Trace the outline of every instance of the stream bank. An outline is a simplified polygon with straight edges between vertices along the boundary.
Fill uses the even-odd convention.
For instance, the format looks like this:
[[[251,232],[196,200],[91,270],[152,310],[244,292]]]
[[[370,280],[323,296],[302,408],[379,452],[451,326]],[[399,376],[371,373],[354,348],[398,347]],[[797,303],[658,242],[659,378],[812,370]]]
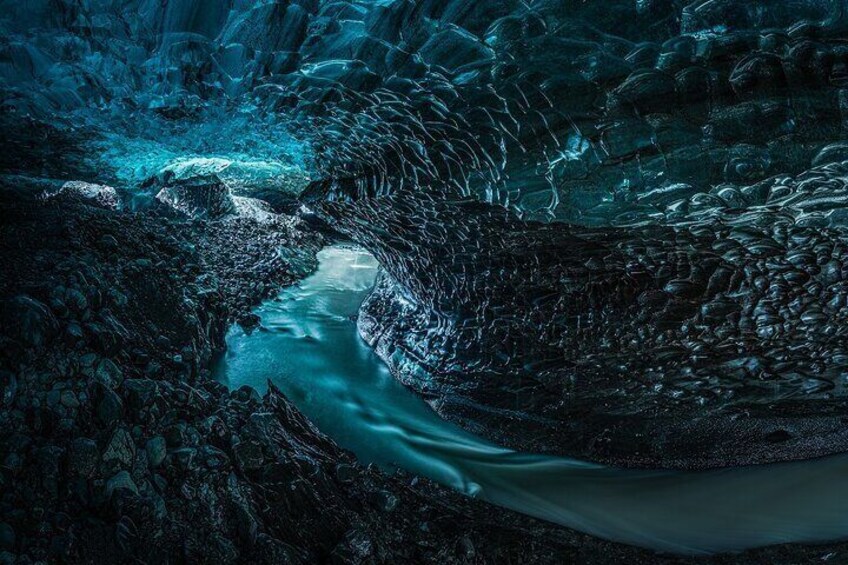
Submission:
[[[0,563],[52,562],[243,563],[389,563],[401,559],[416,563],[634,563],[638,564],[731,563],[741,558],[733,555],[693,560],[666,556],[596,539],[488,505],[408,474],[387,475],[374,467],[364,467],[320,432],[278,391],[271,389],[263,397],[247,388],[229,391],[203,372],[202,354],[220,344],[243,296],[251,304],[263,298],[252,290],[249,268],[276,254],[243,253],[267,229],[242,221],[239,228],[213,222],[191,225],[160,218],[121,213],[71,197],[42,202],[30,186],[6,184],[0,192],[0,253],[8,268],[0,283],[3,310],[0,400]],[[844,553],[841,545],[813,547],[782,546],[743,554],[747,563],[799,563]],[[299,248],[307,261],[322,244],[307,233],[275,229],[276,245]],[[229,263],[223,254],[215,262],[201,253],[215,248],[203,234],[218,238],[242,269],[214,271],[210,265]],[[310,270],[280,269],[277,285],[289,284]],[[245,275],[238,284],[222,274],[239,270]]]
[[[69,195],[45,201],[24,181],[0,189],[0,253],[7,268],[0,282],[3,319],[0,362],[0,563],[71,562],[311,563],[318,561],[348,563],[389,562],[401,558],[414,562],[509,562],[531,553],[537,562],[603,562],[608,554],[634,555],[633,549],[596,542],[511,513],[491,513],[488,506],[408,475],[388,476],[374,468],[364,467],[313,427],[280,392],[272,390],[262,396],[247,388],[229,391],[204,372],[206,356],[221,345],[228,325],[264,297],[259,282],[271,283],[271,292],[307,274],[322,241],[296,225],[265,227],[249,222],[175,222],[161,217],[120,213]],[[280,265],[275,278],[265,278],[279,247],[301,254],[301,265]],[[634,552],[648,561],[649,552]]]

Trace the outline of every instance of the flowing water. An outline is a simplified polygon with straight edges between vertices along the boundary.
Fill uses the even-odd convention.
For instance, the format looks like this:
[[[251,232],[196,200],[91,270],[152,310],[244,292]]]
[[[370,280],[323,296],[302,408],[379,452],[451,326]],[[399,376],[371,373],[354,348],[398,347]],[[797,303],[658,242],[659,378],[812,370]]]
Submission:
[[[426,403],[402,386],[358,335],[355,319],[359,306],[373,285],[379,265],[365,250],[347,246],[332,246],[320,252],[318,272],[256,309],[263,326],[249,334],[235,326],[227,336],[228,352],[215,368],[218,378],[233,388],[248,384],[263,393],[270,379],[325,433],[364,461],[402,468],[502,506],[602,537],[663,551],[691,554],[730,551],[785,542],[816,542],[848,538],[848,455],[798,462],[695,472],[622,470],[566,458],[521,453],[498,447],[441,419]]]

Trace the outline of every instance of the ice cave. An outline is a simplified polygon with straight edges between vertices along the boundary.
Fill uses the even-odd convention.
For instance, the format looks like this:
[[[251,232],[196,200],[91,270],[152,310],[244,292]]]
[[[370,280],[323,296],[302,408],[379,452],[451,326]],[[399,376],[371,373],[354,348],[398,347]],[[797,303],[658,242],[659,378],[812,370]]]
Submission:
[[[56,563],[470,564],[788,565],[848,562],[848,0],[0,0],[0,565]]]

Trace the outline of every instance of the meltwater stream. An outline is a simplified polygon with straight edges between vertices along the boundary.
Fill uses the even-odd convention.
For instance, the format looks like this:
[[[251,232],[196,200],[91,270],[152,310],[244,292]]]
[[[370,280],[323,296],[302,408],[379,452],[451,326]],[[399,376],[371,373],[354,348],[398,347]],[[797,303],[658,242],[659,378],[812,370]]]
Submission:
[[[233,388],[248,384],[263,393],[270,379],[325,433],[365,461],[394,465],[502,506],[601,537],[663,551],[690,554],[730,551],[786,542],[819,542],[848,538],[848,455],[798,462],[695,472],[624,470],[566,458],[519,453],[492,444],[440,419],[427,404],[401,385],[358,335],[354,316],[374,282],[379,264],[365,250],[347,246],[332,246],[320,252],[318,272],[256,309],[263,326],[249,335],[235,326],[227,337],[228,353],[216,367],[217,376]]]

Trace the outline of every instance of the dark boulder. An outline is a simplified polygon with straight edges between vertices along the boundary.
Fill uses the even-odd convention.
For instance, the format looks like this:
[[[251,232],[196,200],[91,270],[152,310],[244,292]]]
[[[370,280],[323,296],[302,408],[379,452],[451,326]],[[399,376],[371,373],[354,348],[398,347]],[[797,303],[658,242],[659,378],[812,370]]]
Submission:
[[[37,348],[42,346],[58,332],[58,324],[51,310],[44,304],[33,298],[21,295],[11,299],[1,308],[3,322],[6,327],[13,329],[12,335],[25,347]]]

